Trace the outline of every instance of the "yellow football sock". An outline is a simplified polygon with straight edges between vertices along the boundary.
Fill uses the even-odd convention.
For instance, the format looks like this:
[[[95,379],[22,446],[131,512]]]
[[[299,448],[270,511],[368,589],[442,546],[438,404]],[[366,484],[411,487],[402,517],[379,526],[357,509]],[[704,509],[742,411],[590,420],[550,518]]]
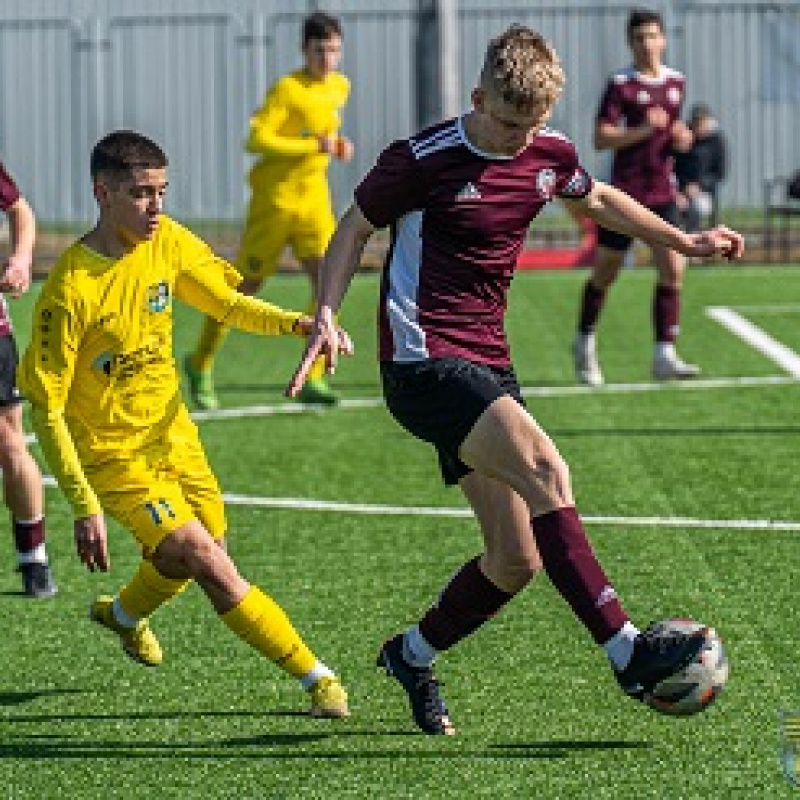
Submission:
[[[206,316],[196,350],[192,356],[192,365],[202,373],[212,368],[214,359],[228,333],[228,327],[209,316]]]
[[[237,606],[220,616],[227,626],[238,636],[271,660],[278,666],[294,677],[299,679],[308,674],[315,666],[316,658],[303,641],[280,606],[255,586],[251,586]]]
[[[122,588],[119,593],[119,602],[124,612],[134,618],[140,619],[149,616],[159,607],[169,601],[186,588],[191,581],[186,579],[174,579],[168,578],[159,573],[148,560],[142,560],[137,571],[129,583]]]
[[[324,378],[325,374],[325,358],[322,356],[318,356],[313,362],[308,374],[308,378],[319,380]]]

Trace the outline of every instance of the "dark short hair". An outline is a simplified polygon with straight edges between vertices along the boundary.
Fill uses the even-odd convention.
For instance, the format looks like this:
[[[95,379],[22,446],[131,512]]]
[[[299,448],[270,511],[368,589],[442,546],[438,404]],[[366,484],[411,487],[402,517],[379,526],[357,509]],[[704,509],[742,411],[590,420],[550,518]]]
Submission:
[[[690,117],[690,121],[693,123],[697,123],[705,119],[712,117],[712,113],[709,106],[704,103],[697,103],[691,108]]]
[[[134,169],[162,168],[167,166],[167,156],[159,145],[147,137],[134,131],[120,130],[107,134],[93,148],[90,160],[90,173],[93,180],[103,174],[119,180],[130,177]]]
[[[316,11],[305,18],[303,23],[302,36],[303,47],[305,46],[312,40],[326,40],[335,36],[342,37],[341,24],[337,18],[321,11]]]
[[[663,33],[665,29],[664,19],[660,13],[654,10],[645,8],[635,8],[630,11],[627,23],[627,35],[628,41],[631,41],[635,30],[640,27],[649,24],[657,24]]]

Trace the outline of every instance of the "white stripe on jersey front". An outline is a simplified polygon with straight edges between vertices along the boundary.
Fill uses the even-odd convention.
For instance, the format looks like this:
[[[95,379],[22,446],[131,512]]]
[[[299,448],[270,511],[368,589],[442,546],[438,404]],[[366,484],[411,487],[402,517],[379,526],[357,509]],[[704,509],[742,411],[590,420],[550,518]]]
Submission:
[[[393,342],[393,360],[399,362],[418,361],[429,357],[424,332],[419,324],[417,303],[422,244],[421,231],[423,213],[420,209],[409,213],[397,220],[395,238],[391,259],[388,265],[388,286],[386,298],[386,311]]]

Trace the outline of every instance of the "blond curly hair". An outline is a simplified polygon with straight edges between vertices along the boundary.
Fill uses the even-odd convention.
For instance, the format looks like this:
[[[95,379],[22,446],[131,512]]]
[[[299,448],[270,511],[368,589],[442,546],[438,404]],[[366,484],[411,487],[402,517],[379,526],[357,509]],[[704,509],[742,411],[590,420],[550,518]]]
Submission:
[[[522,25],[514,25],[489,42],[480,78],[481,87],[492,92],[506,103],[523,112],[539,109],[548,110],[556,103],[562,91],[565,79],[564,73],[558,56],[554,49],[542,35]]]

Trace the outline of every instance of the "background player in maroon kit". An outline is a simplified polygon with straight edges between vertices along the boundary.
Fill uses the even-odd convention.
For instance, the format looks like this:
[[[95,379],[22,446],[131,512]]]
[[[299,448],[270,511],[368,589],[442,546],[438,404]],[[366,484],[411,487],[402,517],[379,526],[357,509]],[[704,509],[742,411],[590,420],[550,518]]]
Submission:
[[[490,42],[471,111],[388,146],[356,190],[355,201],[339,224],[325,258],[315,323],[308,347],[286,393],[297,394],[315,357],[324,352],[333,370],[338,335],[333,321],[366,244],[375,229],[391,225],[392,239],[383,274],[379,314],[381,375],[388,408],[405,429],[436,447],[445,483],[458,484],[475,512],[484,539],[484,551],[458,570],[419,622],[382,645],[378,661],[407,691],[416,724],[427,733],[448,734],[455,732],[432,668],[435,656],[472,633],[502,608],[542,567],[591,635],[607,652],[623,690],[635,698],[696,655],[703,636],[664,638],[651,629],[641,633],[630,621],[595,556],[574,506],[568,468],[552,441],[525,409],[510,359],[504,328],[507,293],[529,222],[555,197],[601,224],[689,254],[742,253],[741,236],[721,227],[705,234],[684,234],[615,188],[593,181],[583,168],[570,140],[544,127],[563,85],[563,73],[555,52],[538,33],[517,25]]]
[[[673,150],[688,150],[692,142],[691,130],[679,119],[685,94],[685,80],[682,74],[662,64],[666,41],[663,19],[655,12],[639,8],[631,12],[627,25],[627,37],[633,56],[633,65],[612,75],[600,103],[595,133],[595,147],[614,150],[611,182],[670,223],[678,225],[677,187],[673,172]],[[598,258],[584,289],[577,330],[573,346],[577,379],[588,385],[602,385],[603,377],[597,355],[596,326],[608,289],[618,275],[633,238],[601,225],[598,236]],[[652,310],[655,341],[651,372],[657,380],[691,378],[700,373],[697,366],[683,362],[675,352],[675,340],[678,332],[680,293],[685,261],[681,254],[660,242],[651,243],[657,274]]]
[[[16,547],[18,568],[22,576],[24,593],[29,597],[46,598],[57,594],[57,589],[48,562],[46,550],[42,481],[38,466],[28,451],[22,429],[21,397],[16,386],[16,371],[18,356],[6,299],[0,295],[0,466],[2,473],[4,500],[11,513]],[[0,271],[0,291],[16,298],[25,293],[30,287],[35,226],[34,212],[4,168],[0,163],[0,206],[9,220],[11,251]]]

